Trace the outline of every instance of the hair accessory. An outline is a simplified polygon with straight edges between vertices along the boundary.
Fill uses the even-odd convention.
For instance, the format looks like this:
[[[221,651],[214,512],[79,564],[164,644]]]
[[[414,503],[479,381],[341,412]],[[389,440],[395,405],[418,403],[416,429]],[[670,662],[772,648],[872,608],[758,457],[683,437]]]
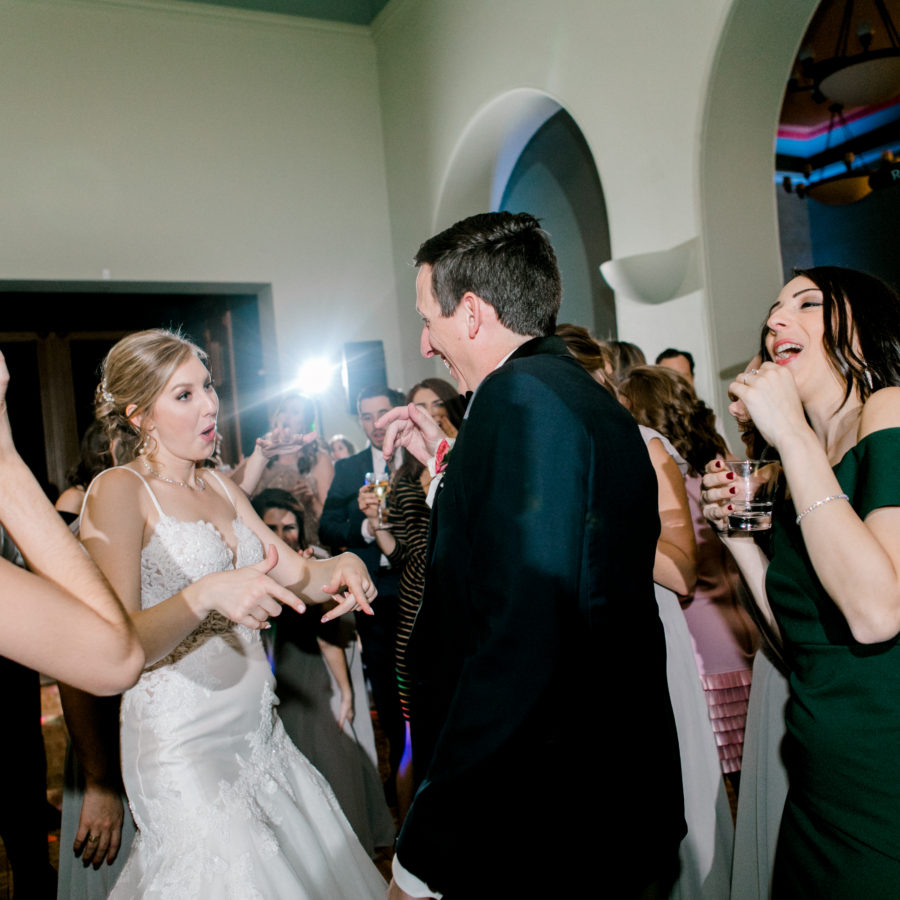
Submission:
[[[107,384],[105,378],[101,381],[100,388],[100,392],[102,399],[106,402],[115,404],[115,399],[111,392],[108,389]]]
[[[836,500],[842,500],[849,501],[848,495],[844,493],[829,496],[817,501],[801,512],[796,518],[796,522],[798,525],[805,516],[819,507]]]
[[[164,482],[183,487],[200,492],[205,490],[207,484],[197,475],[195,475],[197,486],[195,487],[183,481],[172,479],[154,470],[147,461],[146,459],[142,459],[141,462],[149,474]]]

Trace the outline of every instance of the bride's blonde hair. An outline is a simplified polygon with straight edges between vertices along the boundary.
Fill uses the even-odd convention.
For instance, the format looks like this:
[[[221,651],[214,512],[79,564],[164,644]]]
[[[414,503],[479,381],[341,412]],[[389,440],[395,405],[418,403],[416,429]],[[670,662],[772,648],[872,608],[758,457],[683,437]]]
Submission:
[[[208,357],[203,350],[180,333],[162,329],[152,329],[131,334],[117,342],[108,353],[101,366],[101,380],[95,393],[95,417],[104,425],[111,440],[119,440],[116,456],[119,463],[131,461],[141,452],[149,452],[150,435],[142,428],[133,424],[129,419],[149,412],[177,368],[193,355],[205,364]],[[133,406],[128,417],[125,412]]]

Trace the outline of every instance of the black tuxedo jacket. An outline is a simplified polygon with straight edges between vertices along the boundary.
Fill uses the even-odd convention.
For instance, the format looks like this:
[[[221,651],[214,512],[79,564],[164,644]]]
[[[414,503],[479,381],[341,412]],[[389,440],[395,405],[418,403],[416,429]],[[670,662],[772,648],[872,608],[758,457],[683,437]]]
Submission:
[[[679,756],[666,680],[665,645],[654,596],[652,570],[659,529],[656,480],[639,431],[631,416],[574,361],[559,338],[530,340],[479,386],[459,435],[433,509],[423,599],[408,651],[413,676],[411,721],[415,770],[424,775],[396,847],[401,864],[447,897],[516,896],[628,896],[656,878],[674,855],[684,831]]]
[[[378,574],[381,552],[375,542],[366,543],[361,534],[362,524],[365,518],[358,505],[358,492],[365,482],[365,475],[373,470],[372,449],[368,447],[346,459],[336,461],[333,480],[324,504],[319,526],[320,541],[334,551],[344,548],[352,551],[362,559],[373,578]]]

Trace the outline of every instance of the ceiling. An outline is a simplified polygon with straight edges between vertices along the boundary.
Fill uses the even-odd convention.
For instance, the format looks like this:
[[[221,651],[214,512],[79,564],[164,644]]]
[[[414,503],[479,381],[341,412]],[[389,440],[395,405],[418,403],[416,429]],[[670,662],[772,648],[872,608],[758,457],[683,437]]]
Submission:
[[[779,122],[776,168],[779,174],[802,172],[810,168],[820,174],[839,165],[848,150],[854,152],[860,161],[875,162],[883,150],[900,150],[900,95],[873,106],[841,109],[845,124],[836,116],[833,121],[833,129],[829,134],[829,124],[832,119],[831,101],[825,98],[814,99],[809,78],[804,76],[802,58],[809,57],[816,61],[826,60],[838,55],[838,39],[842,18],[849,7],[851,18],[850,38],[846,52],[850,56],[862,53],[862,47],[857,36],[857,29],[863,21],[873,27],[871,51],[884,50],[892,45],[877,7],[876,0],[857,0],[848,6],[847,0],[822,0],[801,42],[785,94]],[[884,0],[883,6],[895,25],[900,21],[900,0]]]
[[[388,0],[201,0],[204,4],[228,7],[261,12],[266,12],[362,25],[368,25],[387,4]],[[186,2],[200,2],[200,0],[186,0]]]

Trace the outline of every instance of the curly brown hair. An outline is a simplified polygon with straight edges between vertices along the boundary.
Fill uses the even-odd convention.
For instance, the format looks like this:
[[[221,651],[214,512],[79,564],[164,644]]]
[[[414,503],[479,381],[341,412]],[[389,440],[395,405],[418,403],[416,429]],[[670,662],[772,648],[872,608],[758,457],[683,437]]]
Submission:
[[[692,474],[701,473],[709,461],[719,455],[725,455],[727,451],[724,440],[715,429],[715,414],[695,393],[687,381],[672,370],[661,366],[639,366],[630,370],[618,387],[619,394],[639,424],[652,428],[668,438],[687,462]]]

